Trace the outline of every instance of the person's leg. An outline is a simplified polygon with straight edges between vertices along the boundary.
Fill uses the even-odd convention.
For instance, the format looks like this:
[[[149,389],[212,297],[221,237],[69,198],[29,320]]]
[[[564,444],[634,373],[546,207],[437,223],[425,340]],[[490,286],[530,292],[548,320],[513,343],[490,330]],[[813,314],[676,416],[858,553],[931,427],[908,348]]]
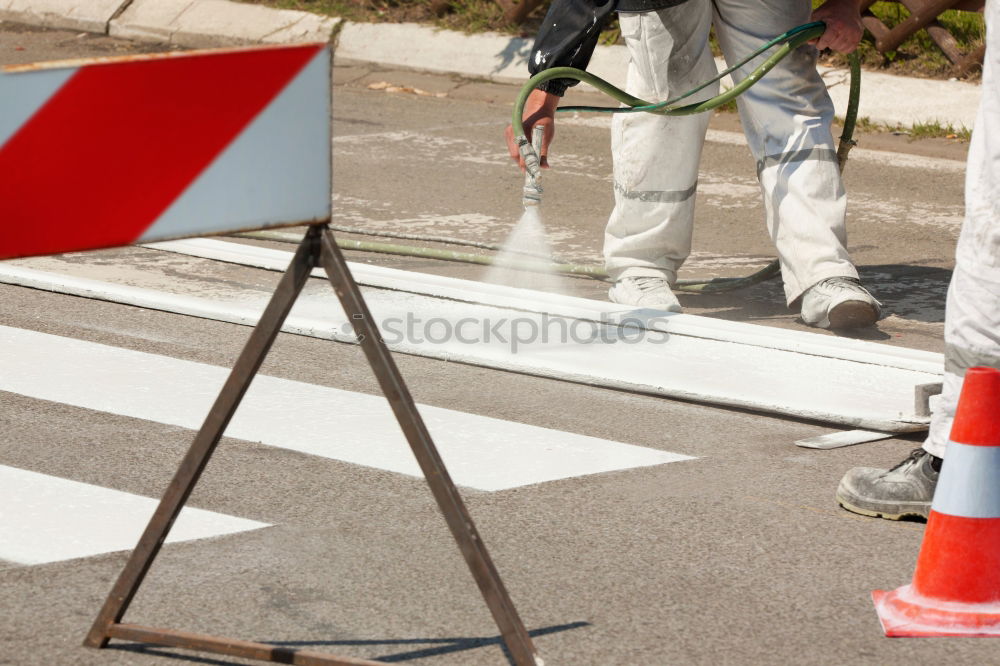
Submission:
[[[942,394],[932,401],[932,419],[928,435],[922,447],[913,451],[902,463],[890,469],[858,467],[847,472],[838,486],[836,497],[841,506],[856,513],[893,519],[909,516],[927,517],[950,433],[965,373],[968,368],[978,366],[1000,367],[1000,281],[983,280],[982,266],[970,273],[960,262],[953,275],[948,292],[945,322],[945,371]],[[1000,215],[994,227],[994,242],[1000,242]]]
[[[742,125],[757,166],[768,229],[779,255],[787,303],[792,304],[810,288],[828,278],[846,278],[854,282],[859,277],[846,249],[846,196],[839,171],[831,126],[835,110],[816,67],[816,50],[805,45],[789,55],[738,99]],[[714,0],[716,34],[728,62],[735,63],[766,41],[794,27],[809,22],[812,7],[808,0]],[[803,312],[803,317],[809,325],[831,326],[820,307],[829,303],[814,303],[818,291]],[[878,314],[876,302],[859,287],[869,318],[859,324],[873,323]],[[741,80],[771,53],[757,58],[734,74],[734,80]]]
[[[945,369],[942,393],[934,403],[931,427],[922,448],[936,457],[943,458],[957,407],[965,373],[970,367],[983,366],[1000,368],[1000,283],[990,283],[959,265],[955,270],[949,290],[946,312],[945,331]],[[997,234],[1000,239],[1000,219]]]
[[[956,250],[956,267],[949,290],[945,324],[945,372],[943,390],[924,449],[936,456],[943,457],[966,368],[978,366],[1000,367],[1000,0],[988,0],[985,15],[988,28],[982,87],[982,95],[969,152],[965,186],[966,212]]]
[[[641,291],[623,289],[624,279],[664,283],[665,297],[674,300],[663,280],[673,284],[678,269],[690,252],[697,170],[710,114],[670,117],[644,113],[615,114],[612,124],[615,206],[606,228],[604,254],[609,275],[618,282],[611,292],[612,299],[627,304],[657,306],[657,302],[643,301]],[[619,14],[621,32],[630,54],[626,89],[629,93],[651,102],[662,102],[714,76],[716,71],[708,45],[711,16],[710,0],[691,0],[676,7],[653,12]],[[704,90],[696,99],[706,99],[716,94],[717,88]]]
[[[966,370],[976,366],[1000,367],[1000,80],[1000,0],[988,0],[986,8],[987,44],[982,85],[983,94],[969,152],[966,180],[966,211],[956,253],[956,266],[948,291],[945,319],[945,368],[942,394],[932,403],[933,412],[928,435],[921,449],[915,450],[908,459],[893,469],[855,468],[846,473],[837,490],[837,501],[845,508],[854,512],[891,518],[907,515],[928,516],[942,460],[945,453]]]

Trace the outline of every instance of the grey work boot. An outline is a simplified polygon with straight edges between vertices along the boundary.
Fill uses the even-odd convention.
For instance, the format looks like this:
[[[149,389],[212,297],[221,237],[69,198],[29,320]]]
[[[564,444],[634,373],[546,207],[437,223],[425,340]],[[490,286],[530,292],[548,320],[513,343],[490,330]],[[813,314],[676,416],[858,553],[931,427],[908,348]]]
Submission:
[[[841,329],[860,328],[870,326],[878,320],[881,314],[881,304],[861,285],[859,280],[847,277],[832,277],[823,280],[809,288],[803,295],[801,305],[801,318],[807,325],[827,329]]]
[[[667,280],[661,277],[647,276],[627,277],[619,279],[609,291],[609,299],[615,303],[676,312],[681,312],[682,309]]]
[[[941,466],[943,460],[918,447],[907,458],[889,470],[864,467],[853,468],[843,476],[836,493],[837,500],[842,507],[854,513],[893,520],[898,520],[904,517],[928,517]]]

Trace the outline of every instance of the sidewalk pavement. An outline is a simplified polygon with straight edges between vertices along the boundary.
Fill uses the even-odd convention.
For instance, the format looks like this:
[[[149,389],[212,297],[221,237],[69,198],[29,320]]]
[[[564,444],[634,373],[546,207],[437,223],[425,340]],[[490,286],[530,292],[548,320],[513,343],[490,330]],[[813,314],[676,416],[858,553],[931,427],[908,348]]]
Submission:
[[[334,40],[336,58],[423,71],[445,73],[518,84],[527,80],[527,60],[533,41],[492,33],[470,35],[416,24],[349,23],[340,19],[225,0],[0,0],[0,20],[50,27],[103,33],[123,38],[197,48],[264,43],[283,43]],[[972,128],[979,101],[979,85],[964,82],[918,79],[864,71],[859,115],[878,122],[908,126],[932,122]],[[599,46],[588,71],[617,84],[624,83],[628,52],[623,46]],[[838,112],[842,116],[847,103],[849,73],[845,70],[820,67]]]

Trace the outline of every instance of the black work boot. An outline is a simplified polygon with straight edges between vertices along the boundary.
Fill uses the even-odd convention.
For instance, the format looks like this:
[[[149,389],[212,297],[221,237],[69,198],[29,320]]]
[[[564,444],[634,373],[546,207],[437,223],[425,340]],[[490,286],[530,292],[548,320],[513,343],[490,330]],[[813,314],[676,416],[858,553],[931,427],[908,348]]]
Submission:
[[[853,468],[844,475],[837,490],[836,497],[842,507],[854,513],[893,520],[898,520],[904,517],[928,517],[941,466],[943,460],[918,447],[907,458],[889,470],[864,467]]]

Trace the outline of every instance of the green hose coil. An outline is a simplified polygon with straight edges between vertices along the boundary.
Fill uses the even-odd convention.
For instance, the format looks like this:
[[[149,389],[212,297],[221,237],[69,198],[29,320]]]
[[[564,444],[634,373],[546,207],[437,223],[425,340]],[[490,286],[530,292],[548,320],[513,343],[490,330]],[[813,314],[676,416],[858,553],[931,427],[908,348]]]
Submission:
[[[821,22],[812,22],[792,29],[766,43],[739,62],[723,71],[713,78],[675,97],[659,103],[652,103],[633,96],[603,79],[583,70],[570,67],[557,67],[544,70],[530,78],[522,88],[514,105],[512,121],[515,137],[525,137],[522,118],[524,106],[530,93],[541,83],[554,79],[574,79],[588,84],[622,103],[625,107],[568,106],[556,108],[561,112],[581,111],[590,112],[617,113],[645,112],[673,116],[689,115],[714,109],[736,98],[760,79],[793,50],[822,34],[826,26]],[[678,103],[732,73],[755,58],[778,44],[783,45],[738,84],[714,97],[701,102],[679,106]]]
[[[709,80],[667,101],[655,104],[634,97],[604,80],[585,71],[567,67],[552,68],[535,75],[522,87],[514,107],[512,125],[516,134],[530,146],[525,137],[522,120],[524,104],[531,92],[542,82],[558,78],[572,78],[589,84],[627,106],[621,107],[561,106],[556,111],[619,113],[647,112],[668,115],[687,115],[711,110],[734,99],[755,83],[793,50],[822,34],[825,28],[823,22],[813,22],[793,29],[767,42],[741,61]],[[493,257],[464,252],[398,244],[350,240],[337,238],[337,242],[343,249],[437,259],[445,261],[490,265],[494,263]],[[775,259],[763,269],[745,277],[677,280],[675,290],[702,293],[718,293],[750,286],[781,274],[779,262]],[[855,143],[852,138],[856,121],[860,91],[860,62],[855,52],[849,58],[851,76],[849,101],[837,154],[841,172],[845,166],[848,153]],[[780,48],[736,86],[706,101],[679,106],[682,101],[718,81],[753,59],[779,44]],[[566,262],[553,264],[534,261],[527,257],[510,264],[511,268],[530,271],[554,271],[561,274],[607,280],[608,276],[604,268]],[[342,232],[433,242],[485,246],[480,244],[455,239],[369,231],[347,227],[333,227]],[[270,231],[234,234],[243,237],[299,243],[301,235]]]
[[[636,113],[642,112],[673,116],[689,115],[714,109],[733,100],[762,78],[779,62],[798,47],[819,36],[826,30],[823,22],[813,22],[796,27],[769,41],[739,62],[720,73],[715,77],[675,97],[659,103],[652,103],[633,96],[602,79],[583,70],[569,67],[556,67],[542,71],[530,78],[521,89],[513,109],[512,124],[517,144],[531,146],[524,136],[523,109],[528,97],[537,86],[548,80],[569,78],[584,82],[625,105],[620,107],[571,106],[557,107],[556,112]],[[735,278],[717,278],[709,280],[683,279],[676,281],[675,290],[703,293],[716,293],[747,287],[780,275],[780,262],[776,258],[764,268],[748,276]],[[847,160],[847,155],[854,143],[853,138],[860,93],[860,62],[856,52],[849,55],[851,78],[849,100],[844,126],[837,152],[839,166],[842,173]],[[781,47],[735,86],[708,100],[684,105],[679,103],[723,78],[780,43]]]

